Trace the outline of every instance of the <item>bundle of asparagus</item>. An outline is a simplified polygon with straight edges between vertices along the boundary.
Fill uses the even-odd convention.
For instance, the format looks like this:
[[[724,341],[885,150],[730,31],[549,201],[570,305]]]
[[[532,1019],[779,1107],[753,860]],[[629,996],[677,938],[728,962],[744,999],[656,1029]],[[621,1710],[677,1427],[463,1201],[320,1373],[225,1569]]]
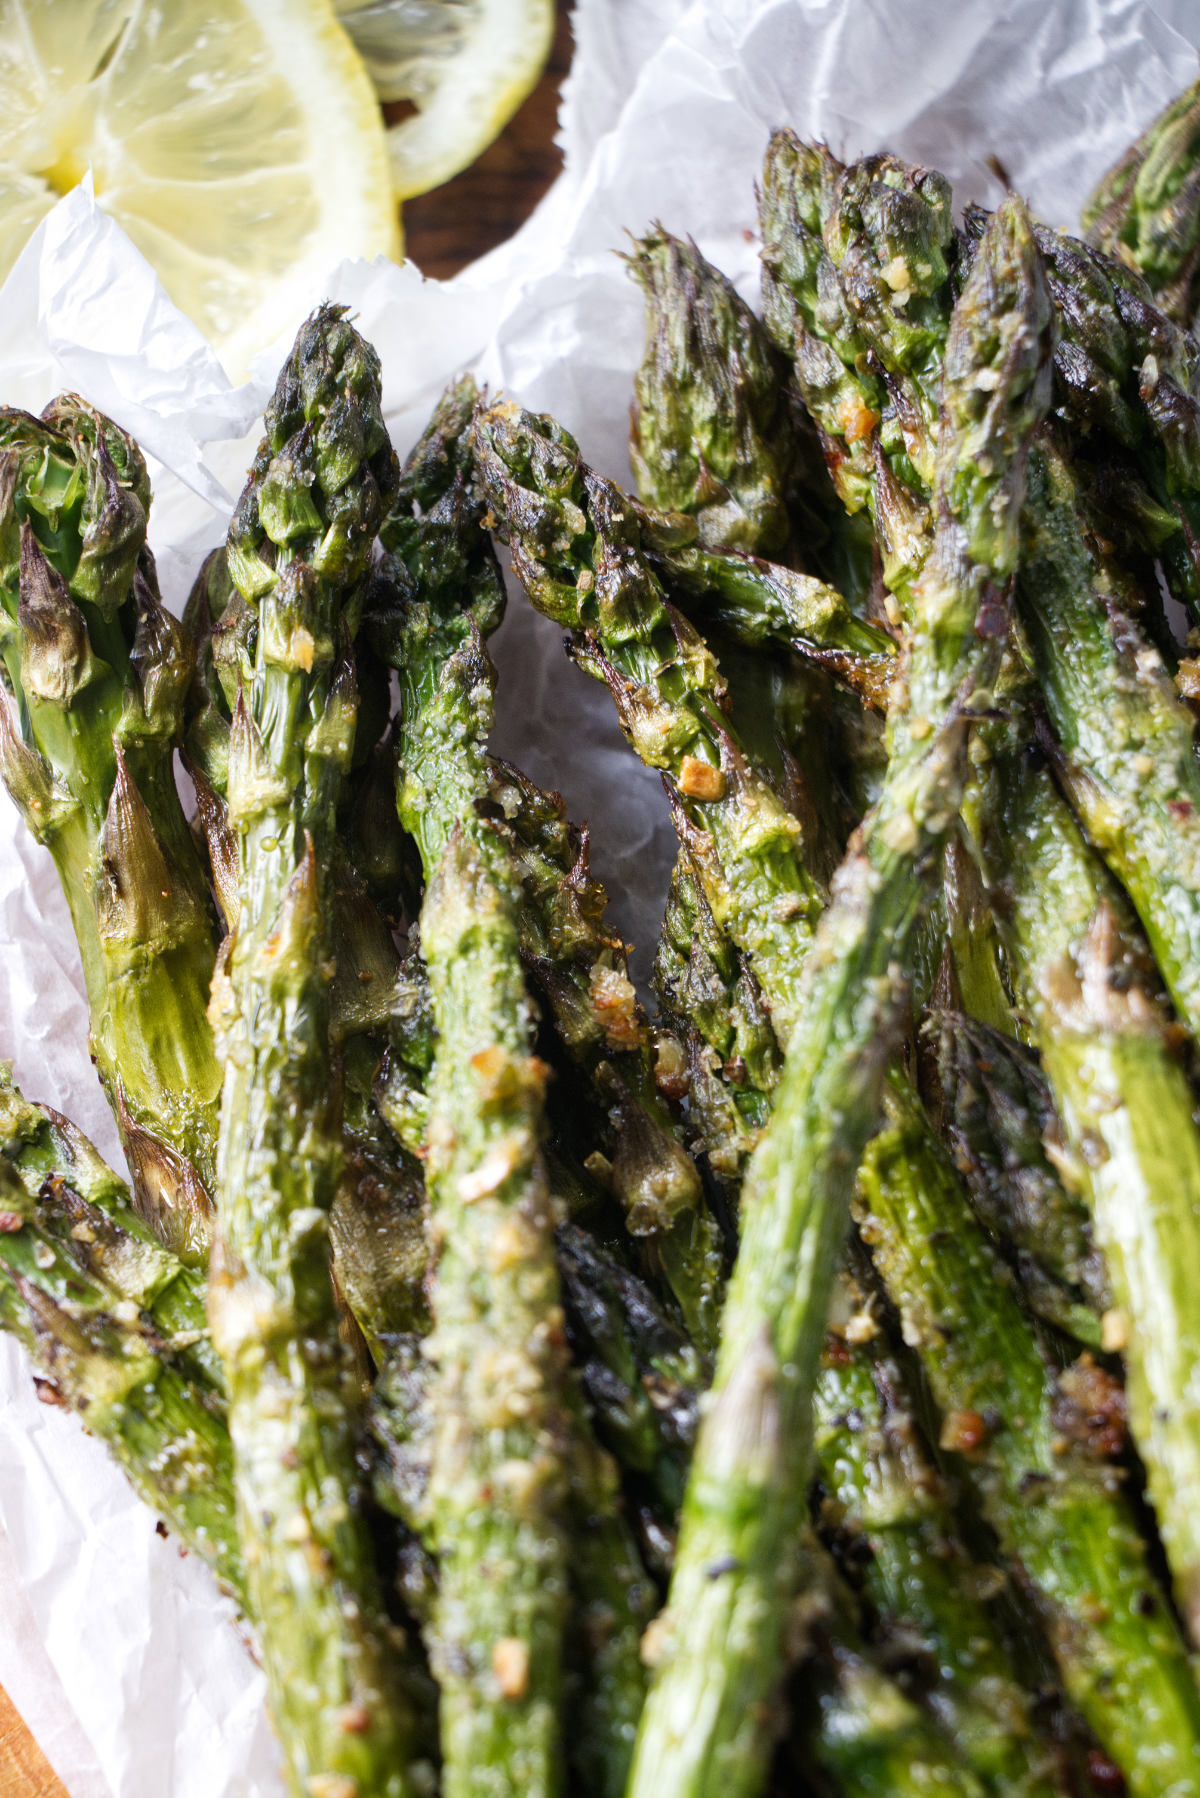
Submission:
[[[688,243],[657,227],[628,257],[648,310],[631,437],[637,496],[589,467],[561,425],[454,383],[401,469],[383,427],[379,360],[338,307],[319,308],[295,340],[225,542],[200,570],[183,624],[163,609],[146,540],[150,487],[137,445],[78,397],[0,419],[0,776],[60,873],[80,948],[97,1066],[130,1163],[126,1184],[65,1119],[0,1080],[0,1324],[25,1345],[44,1395],[76,1413],[246,1612],[296,1798],[724,1798],[769,1792],[1200,1796],[1200,1328],[1200,1141],[1193,1090],[1200,967],[1200,879],[1188,624],[1200,602],[1200,351],[1192,338],[1197,84],[1100,184],[1087,245],[1039,227],[1016,196],[956,224],[945,179],[882,154],[849,165],[780,131],[763,169],[763,317]],[[566,629],[569,656],[608,687],[632,749],[662,777],[679,844],[647,1014],[579,830],[558,798],[488,751],[497,680],[486,643],[505,611],[494,533],[532,605]],[[173,778],[179,754],[197,794],[190,824]]]

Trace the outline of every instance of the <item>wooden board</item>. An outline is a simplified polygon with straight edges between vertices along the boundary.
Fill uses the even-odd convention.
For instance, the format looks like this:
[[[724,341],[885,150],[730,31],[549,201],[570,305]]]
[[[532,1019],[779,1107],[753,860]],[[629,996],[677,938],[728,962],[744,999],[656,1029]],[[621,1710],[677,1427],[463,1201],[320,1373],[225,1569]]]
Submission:
[[[532,211],[561,168],[561,155],[554,144],[560,86],[569,64],[572,47],[567,0],[559,0],[555,42],[542,80],[495,143],[469,168],[442,187],[405,205],[404,220],[407,253],[424,274],[444,279],[508,238]],[[0,1686],[0,1798],[69,1798],[6,1693]]]
[[[17,1712],[4,1688],[0,1686],[0,1798],[67,1798],[67,1792],[43,1756],[32,1735]]]
[[[475,163],[441,187],[407,202],[402,210],[407,254],[424,274],[445,279],[482,254],[508,239],[530,214],[561,169],[562,157],[554,143],[560,86],[570,64],[572,46],[568,4],[559,0],[554,44],[542,80],[499,137]]]

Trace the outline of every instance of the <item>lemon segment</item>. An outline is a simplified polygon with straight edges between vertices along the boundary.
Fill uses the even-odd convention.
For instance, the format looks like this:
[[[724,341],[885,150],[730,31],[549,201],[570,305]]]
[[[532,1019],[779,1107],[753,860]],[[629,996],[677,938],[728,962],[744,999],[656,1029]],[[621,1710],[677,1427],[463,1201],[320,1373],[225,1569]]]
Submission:
[[[469,164],[490,144],[537,83],[552,44],[555,14],[553,0],[337,0],[341,18],[363,58],[382,100],[411,100],[417,112],[389,129],[388,142],[395,192],[402,201],[440,185]]]
[[[6,0],[0,0],[0,279],[6,274],[40,217],[91,168],[98,202],[118,222],[154,267],[171,299],[210,337],[230,372],[239,375],[254,352],[289,328],[322,275],[343,258],[396,254],[399,240],[384,129],[370,81],[327,0]]]

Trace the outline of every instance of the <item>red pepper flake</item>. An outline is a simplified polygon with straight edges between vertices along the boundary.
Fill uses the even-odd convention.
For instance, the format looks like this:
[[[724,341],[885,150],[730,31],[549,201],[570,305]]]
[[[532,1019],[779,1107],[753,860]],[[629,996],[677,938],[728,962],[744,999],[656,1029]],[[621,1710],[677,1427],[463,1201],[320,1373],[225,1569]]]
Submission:
[[[944,1420],[940,1437],[940,1445],[944,1450],[960,1453],[970,1453],[980,1448],[987,1440],[989,1432],[985,1418],[976,1411],[949,1411]]]
[[[1088,1750],[1087,1767],[1089,1782],[1095,1791],[1112,1798],[1117,1798],[1126,1791],[1125,1780],[1119,1768],[1098,1748]]]
[[[1058,1374],[1056,1395],[1052,1410],[1052,1420],[1056,1429],[1070,1441],[1079,1444],[1098,1460],[1111,1461],[1123,1454],[1125,1443],[1125,1394],[1121,1383],[1085,1351],[1074,1364]]]
[[[823,1348],[823,1360],[825,1365],[831,1368],[840,1368],[850,1365],[854,1358],[851,1351],[839,1336],[829,1332],[825,1338]]]

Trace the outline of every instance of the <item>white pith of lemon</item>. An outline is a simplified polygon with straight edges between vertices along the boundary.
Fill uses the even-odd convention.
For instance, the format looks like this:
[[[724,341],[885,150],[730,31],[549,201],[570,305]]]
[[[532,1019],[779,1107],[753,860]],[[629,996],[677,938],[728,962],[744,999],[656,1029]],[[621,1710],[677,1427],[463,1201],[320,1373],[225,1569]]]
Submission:
[[[537,82],[548,55],[554,28],[554,0],[338,0],[338,10],[383,100],[409,99],[418,111],[390,128],[388,139],[393,181],[399,199],[410,198],[441,184],[470,163],[491,143]]]
[[[211,338],[231,373],[240,374],[252,353],[288,327],[301,296],[342,257],[396,254],[399,236],[383,126],[371,83],[327,0],[0,0],[0,278],[6,275],[38,220],[92,167],[98,203],[118,221],[156,270],[172,300]]]

